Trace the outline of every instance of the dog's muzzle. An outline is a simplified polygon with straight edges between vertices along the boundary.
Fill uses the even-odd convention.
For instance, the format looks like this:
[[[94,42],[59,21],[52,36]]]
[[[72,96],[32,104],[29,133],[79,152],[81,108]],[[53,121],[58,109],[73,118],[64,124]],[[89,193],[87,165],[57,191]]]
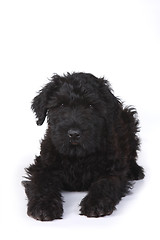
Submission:
[[[77,129],[70,129],[69,131],[68,129],[68,134],[69,140],[72,145],[78,145],[80,140],[80,131]]]

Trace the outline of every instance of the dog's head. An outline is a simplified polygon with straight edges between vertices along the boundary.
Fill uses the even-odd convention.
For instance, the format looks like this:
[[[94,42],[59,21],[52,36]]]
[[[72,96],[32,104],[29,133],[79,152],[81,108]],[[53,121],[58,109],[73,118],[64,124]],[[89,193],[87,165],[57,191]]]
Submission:
[[[75,73],[71,74],[68,74],[62,77],[54,75],[51,80],[39,93],[34,99],[31,107],[36,114],[38,125],[42,125],[47,114],[50,135],[53,143],[56,148],[61,154],[73,156],[75,155],[82,156],[93,153],[102,147],[106,139],[106,135],[110,127],[110,123],[113,119],[113,116],[116,111],[118,102],[111,92],[108,82],[102,78],[97,78],[91,74],[83,73]]]

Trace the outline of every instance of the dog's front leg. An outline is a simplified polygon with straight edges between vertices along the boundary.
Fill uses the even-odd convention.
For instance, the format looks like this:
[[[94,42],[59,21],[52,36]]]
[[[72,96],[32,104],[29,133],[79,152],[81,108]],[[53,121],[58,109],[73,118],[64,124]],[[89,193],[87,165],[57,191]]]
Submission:
[[[23,186],[24,184],[26,194],[28,198],[28,207],[27,214],[37,220],[44,221],[50,221],[56,219],[60,219],[62,218],[63,210],[61,195],[62,194],[58,191],[52,190],[52,193],[47,193],[47,191],[43,190],[39,191],[37,186],[33,185],[31,181],[23,181]]]
[[[27,214],[32,217],[38,220],[45,221],[50,221],[56,219],[61,219],[62,217],[63,211],[61,191],[61,185],[58,172],[51,171],[46,168],[39,167],[38,164],[35,164],[30,166],[27,170],[29,177],[29,181],[23,181],[22,184],[24,185],[26,194],[28,199],[28,207]]]
[[[100,217],[111,214],[115,208],[116,205],[127,192],[128,188],[128,184],[125,179],[120,179],[119,177],[113,176],[109,176],[109,177],[101,179],[96,182],[94,182],[89,190],[89,192],[86,197],[82,200],[80,204],[81,207],[80,212],[81,210],[81,215],[85,215],[88,217]]]

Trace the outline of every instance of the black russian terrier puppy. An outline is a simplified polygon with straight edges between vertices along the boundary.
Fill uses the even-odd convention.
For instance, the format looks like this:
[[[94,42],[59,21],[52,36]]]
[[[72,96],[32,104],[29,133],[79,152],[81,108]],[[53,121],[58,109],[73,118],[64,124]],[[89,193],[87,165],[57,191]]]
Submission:
[[[127,194],[131,186],[131,181],[142,179],[144,176],[143,168],[136,164],[137,154],[139,147],[139,139],[137,135],[138,129],[138,121],[136,117],[136,111],[134,108],[124,107],[120,100],[116,98],[113,94],[108,81],[86,73],[75,73],[62,76],[54,75],[51,80],[39,93],[34,99],[32,103],[32,108],[36,115],[38,125],[42,125],[47,115],[48,127],[45,137],[41,144],[41,149],[40,156],[36,157],[35,162],[26,169],[28,181],[23,181],[23,183],[28,200],[28,215],[38,220],[47,221],[62,218],[63,211],[61,191],[65,190],[70,191],[88,191],[87,196],[80,202],[81,210],[80,208],[81,215],[85,215],[88,217],[99,217],[111,214],[120,200]]]

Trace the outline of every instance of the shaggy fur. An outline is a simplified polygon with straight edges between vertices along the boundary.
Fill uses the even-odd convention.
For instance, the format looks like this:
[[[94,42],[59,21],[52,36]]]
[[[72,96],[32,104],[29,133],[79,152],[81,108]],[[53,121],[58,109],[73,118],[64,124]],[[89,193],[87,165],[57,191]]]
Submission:
[[[143,168],[136,163],[139,146],[139,139],[137,135],[138,129],[138,121],[135,108],[124,107],[120,100],[114,96],[108,82],[102,78],[97,78],[91,74],[83,73],[74,73],[62,76],[54,75],[51,80],[39,93],[34,99],[32,103],[32,109],[35,113],[37,118],[37,124],[42,125],[47,115],[48,127],[44,139],[41,144],[41,149],[40,156],[36,157],[35,162],[26,169],[28,176],[28,180],[23,182],[28,200],[28,215],[38,220],[45,221],[62,218],[63,212],[63,201],[61,193],[63,190],[72,191],[88,191],[87,196],[80,202],[80,214],[89,217],[99,217],[111,214],[120,200],[127,194],[131,186],[132,181],[144,178]]]

